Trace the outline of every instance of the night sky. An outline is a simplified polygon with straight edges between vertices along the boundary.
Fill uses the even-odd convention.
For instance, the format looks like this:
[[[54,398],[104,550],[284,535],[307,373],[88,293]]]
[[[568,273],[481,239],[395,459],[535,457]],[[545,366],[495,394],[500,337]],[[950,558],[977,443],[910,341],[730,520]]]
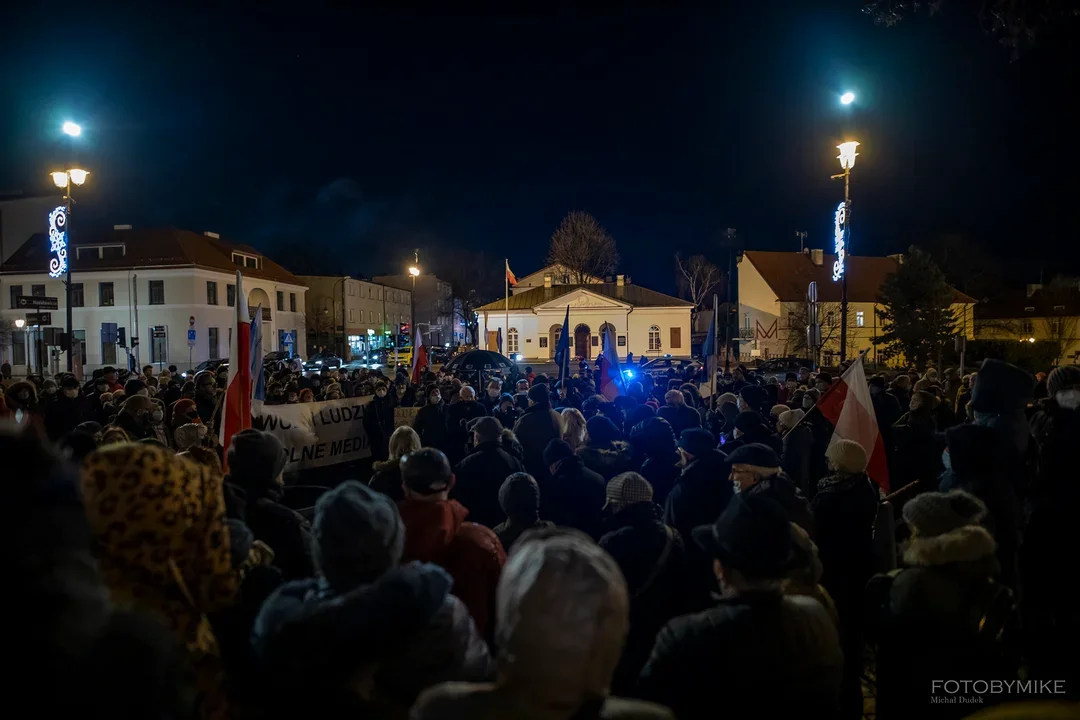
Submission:
[[[796,230],[807,230],[811,247],[829,246],[833,209],[842,196],[835,145],[847,132],[863,143],[853,178],[853,243],[856,254],[887,254],[941,233],[962,232],[1006,263],[1012,282],[1034,281],[1041,270],[1080,272],[1076,214],[1078,150],[1075,102],[1080,80],[1078,43],[1051,37],[1012,63],[1008,53],[980,32],[975,15],[957,10],[883,29],[861,14],[859,0],[827,2],[745,2],[706,9],[665,3],[665,10],[555,11],[527,14],[312,11],[291,3],[281,13],[142,9],[129,15],[60,3],[0,12],[0,191],[48,192],[51,166],[73,152],[92,178],[80,195],[72,232],[119,223],[211,230],[258,247],[296,270],[373,275],[402,267],[407,254],[456,245],[508,257],[518,275],[540,268],[551,233],[568,209],[589,210],[612,233],[634,282],[674,291],[673,252],[703,252],[720,262],[722,228],[735,227],[745,248],[797,250]],[[66,118],[83,123],[83,138],[68,144],[58,128]],[[849,88],[860,96],[853,109],[841,108],[836,98]]]

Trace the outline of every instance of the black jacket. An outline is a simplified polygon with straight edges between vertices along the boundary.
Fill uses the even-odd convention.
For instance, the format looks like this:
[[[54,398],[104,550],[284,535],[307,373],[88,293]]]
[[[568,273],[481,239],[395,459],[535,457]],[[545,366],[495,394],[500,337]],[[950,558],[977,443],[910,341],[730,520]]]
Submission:
[[[656,456],[645,459],[638,471],[650,484],[653,488],[653,500],[661,508],[665,507],[667,499],[681,475],[682,469],[679,465],[679,459],[677,455],[671,455],[666,457]]]
[[[538,481],[548,477],[549,472],[543,461],[543,452],[549,442],[553,439],[559,438],[561,434],[559,416],[547,402],[530,406],[525,410],[512,430],[523,446],[526,470]]]
[[[810,482],[812,462],[812,454],[814,442],[813,432],[809,425],[802,422],[783,436],[782,443],[781,465],[784,471],[800,489],[810,498],[813,494],[810,489]]]
[[[577,453],[582,459],[586,467],[602,476],[605,481],[609,481],[618,474],[633,470],[632,456],[629,446],[626,442],[617,441],[606,447],[598,447],[587,445],[578,449]]]
[[[561,526],[575,528],[595,538],[600,537],[603,507],[606,501],[605,482],[602,476],[586,468],[580,457],[574,456],[563,459],[556,465],[554,474],[538,481],[540,489],[540,517]]]
[[[476,401],[460,401],[450,405],[447,411],[447,433],[450,444],[450,450],[447,454],[452,464],[460,461],[466,453],[466,447],[469,437],[468,423],[475,418],[486,416],[488,413],[482,404]]]
[[[59,396],[45,406],[44,415],[45,426],[49,439],[53,441],[58,441],[65,435],[73,430],[81,423],[86,420],[97,419],[85,416],[86,402],[81,396],[73,399],[69,399],[61,393]]]
[[[237,483],[236,478],[226,476],[227,503],[231,510],[230,515],[245,522],[256,539],[262,541],[274,551],[274,565],[280,569],[286,581],[313,576],[311,525],[308,520],[297,512],[281,504],[268,494],[260,494],[247,483]]]
[[[764,495],[775,501],[783,507],[790,521],[800,526],[811,538],[815,538],[815,528],[813,515],[808,502],[803,494],[795,486],[791,479],[782,473],[762,480],[743,492],[747,495]]]
[[[401,502],[404,498],[400,468],[400,459],[373,462],[373,474],[368,483],[371,488],[388,496],[396,503]]]
[[[604,525],[606,532],[598,542],[619,565],[627,584],[630,601],[630,630],[613,683],[613,690],[618,693],[630,692],[636,683],[637,677],[648,658],[658,632],[668,621],[691,610],[687,592],[689,579],[685,544],[679,533],[661,522],[662,510],[654,504],[641,502],[631,505],[606,518]]]
[[[730,466],[724,454],[717,450],[711,450],[706,454],[696,458],[685,467],[667,499],[664,516],[664,522],[679,531],[683,537],[690,537],[694,527],[713,523],[723,512],[733,495],[733,485],[730,479]]]
[[[456,483],[452,492],[452,497],[457,500],[469,510],[469,521],[477,523],[493,528],[506,518],[499,504],[499,489],[509,475],[519,472],[524,472],[524,466],[519,460],[502,448],[502,444],[499,440],[480,444],[458,464],[455,471]]]
[[[699,718],[832,718],[839,690],[843,661],[835,625],[826,610],[815,600],[804,596],[784,596],[777,592],[757,592],[724,598],[711,610],[671,620],[659,633],[650,658],[640,677],[640,696],[671,707],[680,720]]]
[[[323,717],[339,717],[351,707],[365,717],[383,717],[392,709],[404,716],[420,691],[436,683],[449,680],[484,680],[490,673],[490,657],[462,601],[450,595],[451,579],[440,567],[415,563],[391,570],[374,582],[340,594],[322,580],[310,579],[290,583],[277,590],[263,605],[252,634],[264,688],[265,709],[272,710],[275,717],[299,714]],[[369,690],[367,698],[361,697],[361,688]]]
[[[683,430],[701,426],[701,416],[695,409],[683,404],[675,406],[665,404],[657,410],[657,416],[663,418],[668,421],[672,428],[677,439]]]
[[[937,489],[937,479],[943,471],[941,455],[945,447],[942,436],[938,435],[932,422],[917,424],[909,424],[902,422],[892,427],[893,445],[893,452],[888,455],[891,463],[890,472],[890,485],[898,490],[915,481],[921,481],[914,491],[915,494]]]
[[[873,571],[874,529],[879,503],[878,486],[864,474],[830,476],[819,481],[818,490],[811,504],[816,532],[815,539],[823,569],[822,584],[833,598],[842,618],[849,609],[861,613],[862,593]]]
[[[422,446],[436,448],[449,455],[448,450],[452,443],[447,433],[447,404],[441,400],[438,404],[426,404],[417,411],[413,427],[420,437]]]
[[[386,460],[389,456],[388,445],[390,436],[394,430],[394,407],[392,398],[389,394],[383,398],[379,398],[376,394],[364,409],[362,424],[368,437],[372,460],[377,461]]]

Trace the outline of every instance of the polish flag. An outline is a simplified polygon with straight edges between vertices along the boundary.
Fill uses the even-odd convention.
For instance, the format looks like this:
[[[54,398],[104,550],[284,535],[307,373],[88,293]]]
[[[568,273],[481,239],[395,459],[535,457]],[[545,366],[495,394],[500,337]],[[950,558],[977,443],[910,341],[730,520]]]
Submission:
[[[884,442],[878,426],[863,367],[861,355],[849,368],[822,396],[816,406],[835,428],[829,446],[841,439],[856,441],[868,452],[869,461],[866,474],[888,493],[889,482]]]
[[[429,363],[426,348],[423,344],[422,334],[419,327],[417,326],[413,349],[413,363],[411,375],[411,380],[414,385],[419,385],[422,372],[426,369]]]
[[[510,268],[508,262],[508,258],[505,261],[505,266],[506,280],[508,284],[513,286],[517,284],[518,280]]]
[[[251,406],[252,394],[251,350],[251,328],[247,302],[242,283],[242,274],[237,270],[236,277],[236,318],[230,345],[228,379],[221,409],[221,418],[219,432],[219,439],[223,448],[228,449],[233,435],[242,430],[252,428]]]

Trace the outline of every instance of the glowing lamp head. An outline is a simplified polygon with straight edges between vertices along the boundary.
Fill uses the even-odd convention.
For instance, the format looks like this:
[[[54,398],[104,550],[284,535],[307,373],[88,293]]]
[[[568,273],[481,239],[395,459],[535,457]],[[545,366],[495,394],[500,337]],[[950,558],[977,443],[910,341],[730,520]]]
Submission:
[[[844,93],[840,96],[840,100],[841,104],[845,105],[849,105],[854,102],[855,98],[855,94],[849,91]]]
[[[25,319],[21,318],[17,318],[15,321],[15,324],[18,329],[22,329],[25,325],[26,323]]]
[[[1034,342],[1035,344],[1036,340],[1034,337],[1029,337],[1028,340],[1028,342],[1033,344]]]
[[[77,124],[71,121],[65,121],[62,126],[62,131],[66,134],[72,137],[77,137],[81,135],[81,127]]]
[[[76,185],[80,186],[84,184],[89,173],[87,171],[79,169],[73,169],[67,172],[72,182]]]
[[[59,171],[57,172],[52,172],[51,176],[54,183],[58,188],[67,188],[69,178],[67,172]]]
[[[414,266],[410,266],[408,270],[409,274],[414,277],[418,277],[420,274],[420,269]]]
[[[859,153],[855,152],[860,143],[853,141],[849,141],[836,146],[841,153],[837,156],[840,161],[842,169],[847,170],[852,169],[855,163],[855,159]]]

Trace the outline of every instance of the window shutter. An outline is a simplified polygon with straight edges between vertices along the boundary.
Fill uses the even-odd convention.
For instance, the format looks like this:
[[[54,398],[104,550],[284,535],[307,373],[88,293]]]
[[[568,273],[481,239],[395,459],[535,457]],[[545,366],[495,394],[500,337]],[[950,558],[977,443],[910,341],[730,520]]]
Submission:
[[[681,349],[681,327],[670,327],[670,340],[669,347],[672,349]]]

